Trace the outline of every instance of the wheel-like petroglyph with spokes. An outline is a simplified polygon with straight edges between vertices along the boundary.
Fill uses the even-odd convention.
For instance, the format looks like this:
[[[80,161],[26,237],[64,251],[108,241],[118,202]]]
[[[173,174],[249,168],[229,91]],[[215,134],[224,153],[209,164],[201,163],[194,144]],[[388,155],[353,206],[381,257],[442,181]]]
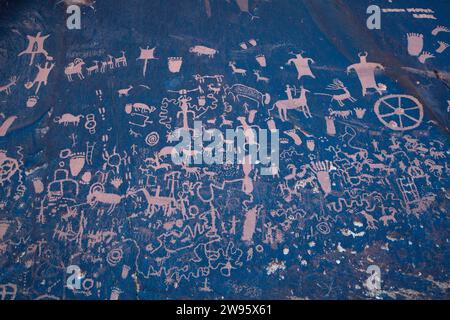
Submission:
[[[423,105],[414,96],[393,94],[381,98],[375,103],[374,108],[375,113],[380,121],[387,127],[396,131],[404,131],[413,129],[419,126],[423,118]]]

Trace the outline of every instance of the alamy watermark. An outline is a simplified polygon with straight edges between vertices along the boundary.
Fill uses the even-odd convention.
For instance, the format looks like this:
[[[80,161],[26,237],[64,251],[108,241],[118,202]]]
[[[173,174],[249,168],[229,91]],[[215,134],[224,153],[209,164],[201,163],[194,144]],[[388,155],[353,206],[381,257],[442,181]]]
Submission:
[[[69,276],[66,281],[66,286],[68,289],[75,290],[79,290],[81,287],[82,273],[80,267],[77,265],[71,265],[67,267],[66,272]]]
[[[370,15],[367,19],[366,24],[368,29],[372,30],[377,29],[381,29],[381,9],[379,6],[375,5],[370,5],[367,9],[366,13]]]
[[[69,15],[66,20],[66,25],[69,30],[76,29],[81,29],[81,10],[79,6],[77,5],[71,5],[67,7],[66,12]]]
[[[365,284],[366,288],[371,292],[369,293],[376,295],[381,289],[381,270],[379,266],[377,265],[369,265],[365,272],[369,274],[369,276],[366,280]]]

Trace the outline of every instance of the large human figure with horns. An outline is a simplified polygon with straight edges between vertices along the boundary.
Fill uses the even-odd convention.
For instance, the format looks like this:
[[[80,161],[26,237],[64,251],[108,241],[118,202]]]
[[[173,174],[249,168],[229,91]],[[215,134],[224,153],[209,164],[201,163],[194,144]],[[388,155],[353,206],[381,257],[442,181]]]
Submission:
[[[375,77],[375,72],[377,69],[384,70],[384,68],[381,64],[369,62],[367,62],[367,58],[368,54],[367,52],[363,52],[358,54],[360,61],[359,63],[351,65],[347,68],[347,74],[353,70],[356,72],[361,84],[362,88],[362,95],[365,96],[367,92],[367,89],[374,89],[381,95],[384,89],[386,89],[384,85],[380,84],[377,84]]]

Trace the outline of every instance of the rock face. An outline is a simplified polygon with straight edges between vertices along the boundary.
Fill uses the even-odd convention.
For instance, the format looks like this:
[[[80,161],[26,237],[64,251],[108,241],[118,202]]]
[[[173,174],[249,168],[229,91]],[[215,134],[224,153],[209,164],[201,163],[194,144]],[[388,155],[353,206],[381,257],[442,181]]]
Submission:
[[[448,1],[380,1],[381,30],[367,28],[367,7],[375,1],[290,0],[286,1],[196,1],[68,1],[53,3],[42,1],[0,1],[0,233],[0,299],[225,299],[302,299],[395,298],[448,299],[449,273],[448,253],[449,145],[448,136],[450,101],[448,92],[450,27]],[[79,11],[65,12],[69,5],[80,6],[80,27],[66,28],[66,21]],[[196,313],[183,308],[182,314]]]

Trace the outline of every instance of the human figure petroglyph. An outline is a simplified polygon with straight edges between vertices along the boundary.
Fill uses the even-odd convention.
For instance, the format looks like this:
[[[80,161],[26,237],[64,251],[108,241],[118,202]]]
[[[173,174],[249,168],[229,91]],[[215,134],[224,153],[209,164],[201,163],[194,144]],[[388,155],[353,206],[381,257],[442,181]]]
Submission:
[[[71,222],[70,222],[63,225],[57,224],[54,229],[53,232],[53,239],[57,239],[58,241],[69,242],[75,242],[79,239],[80,233],[72,229],[74,228]]]
[[[360,81],[362,88],[362,95],[365,96],[368,89],[375,89],[378,94],[382,95],[385,88],[383,85],[377,83],[375,77],[375,71],[378,69],[384,71],[384,67],[378,63],[371,63],[367,62],[367,58],[368,54],[367,52],[363,52],[358,54],[360,61],[359,63],[351,65],[347,68],[347,75],[352,71],[356,72]]]
[[[18,54],[18,56],[21,56],[25,54],[30,54],[31,56],[29,65],[31,66],[33,64],[34,60],[36,54],[43,54],[48,61],[52,61],[53,59],[44,48],[44,42],[50,35],[41,36],[41,32],[39,32],[34,36],[27,35],[28,43],[28,45],[26,49]]]
[[[292,91],[297,91],[296,87],[292,87],[288,84],[286,87],[286,94],[288,98],[287,100],[280,100],[274,103],[273,108],[268,110],[271,111],[275,107],[278,109],[280,118],[283,122],[288,120],[287,115],[287,110],[297,110],[303,112],[304,116],[308,118],[312,117],[311,113],[310,113],[306,95],[310,91],[306,89],[302,86],[300,88],[300,95],[297,99],[292,97]]]
[[[37,83],[35,94],[38,94],[40,87],[42,84],[47,85],[48,78],[49,74],[54,67],[55,65],[54,63],[50,64],[47,61],[43,67],[39,64],[35,66],[38,68],[38,72],[35,78],[32,82],[30,81],[26,83],[24,85],[26,89],[30,89]]]
[[[298,74],[297,79],[300,80],[303,76],[310,77],[315,78],[315,77],[312,72],[309,65],[311,63],[315,63],[313,59],[309,58],[306,58],[302,56],[303,52],[303,51],[299,53],[295,53],[291,52],[289,53],[295,55],[295,58],[289,59],[286,64],[287,65],[293,64],[296,68]]]
[[[189,110],[190,104],[189,102],[193,99],[192,98],[185,95],[183,95],[178,98],[178,105],[180,109],[181,110],[177,112],[176,117],[177,118],[182,118],[182,128],[186,130],[190,130],[193,131],[194,129],[189,127],[189,119],[188,115],[192,115],[192,119],[195,119],[195,111],[191,110]]]
[[[396,136],[392,135],[389,139],[391,142],[391,146],[390,144],[389,148],[391,151],[400,150],[401,148],[400,142]]]

